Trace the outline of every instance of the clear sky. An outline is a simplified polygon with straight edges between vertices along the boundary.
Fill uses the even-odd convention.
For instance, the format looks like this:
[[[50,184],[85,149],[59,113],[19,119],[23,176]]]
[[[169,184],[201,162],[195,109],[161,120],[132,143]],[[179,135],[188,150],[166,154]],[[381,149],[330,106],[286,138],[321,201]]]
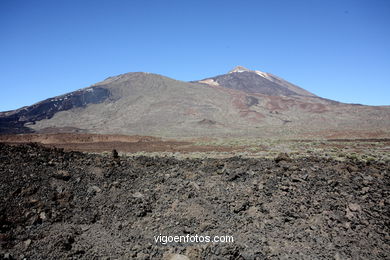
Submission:
[[[265,1],[191,0],[142,0],[134,1],[104,0],[55,0],[39,1],[0,0],[0,111],[15,109],[51,97],[85,87],[117,74],[138,71],[153,72],[184,81],[196,80],[225,73],[237,65],[275,74],[320,96],[344,102],[374,105],[390,105],[390,0],[269,0]]]

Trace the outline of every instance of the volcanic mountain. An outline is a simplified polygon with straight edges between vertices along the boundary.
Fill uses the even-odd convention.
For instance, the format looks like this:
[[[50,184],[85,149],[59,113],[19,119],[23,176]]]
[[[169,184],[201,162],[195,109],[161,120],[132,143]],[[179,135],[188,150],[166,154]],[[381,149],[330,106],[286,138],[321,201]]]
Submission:
[[[390,106],[367,106],[342,103],[322,98],[280,78],[271,74],[238,66],[226,74],[191,82],[184,82],[155,74],[140,72],[128,73],[108,78],[87,88],[45,100],[38,103],[15,110],[0,113],[0,133],[25,133],[70,132],[135,135],[146,135],[164,137],[227,137],[234,136],[303,138],[330,137],[390,137]]]

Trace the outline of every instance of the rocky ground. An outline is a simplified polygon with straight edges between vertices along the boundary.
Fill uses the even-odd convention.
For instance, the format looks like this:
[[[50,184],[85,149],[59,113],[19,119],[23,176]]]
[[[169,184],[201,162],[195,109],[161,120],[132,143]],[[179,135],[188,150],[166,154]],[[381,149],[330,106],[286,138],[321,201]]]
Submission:
[[[34,144],[10,146],[0,143],[0,259],[206,259],[390,259],[390,163],[372,160],[365,162],[355,159],[339,161],[328,158],[310,157],[292,159],[287,155],[281,155],[274,159],[255,159],[235,157],[223,159],[194,159],[180,160],[170,157],[137,157],[88,154],[79,152],[65,152],[61,149],[47,148]],[[234,237],[234,243],[156,243],[154,237],[160,235],[228,235]]]

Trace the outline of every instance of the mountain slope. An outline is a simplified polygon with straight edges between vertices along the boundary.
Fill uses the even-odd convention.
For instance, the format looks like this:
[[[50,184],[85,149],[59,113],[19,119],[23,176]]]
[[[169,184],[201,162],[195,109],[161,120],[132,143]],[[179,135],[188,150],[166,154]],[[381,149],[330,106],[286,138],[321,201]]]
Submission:
[[[242,67],[237,67],[226,74],[195,82],[183,82],[155,74],[138,72],[124,74],[112,77],[84,89],[40,102],[34,105],[13,111],[0,113],[0,131],[4,133],[37,132],[77,132],[111,134],[144,135],[167,137],[231,136],[278,137],[295,138],[328,136],[335,133],[342,133],[357,137],[371,135],[378,137],[389,136],[390,130],[390,107],[386,106],[378,107],[351,105],[323,99],[284,80],[270,74],[246,69]]]
[[[13,111],[9,111],[0,113],[0,132],[12,132],[16,133],[25,132],[31,132],[33,131],[24,125],[45,119],[49,119],[55,114],[61,111],[82,107],[92,104],[101,103],[109,97],[109,92],[107,89],[99,87],[90,87],[87,88],[49,99],[39,102],[33,105],[24,107]]]
[[[259,71],[252,71],[248,69],[241,66],[237,66],[227,74],[222,75],[198,81],[198,82],[215,86],[218,85],[229,88],[243,91],[249,93],[259,93],[267,95],[283,95],[287,96],[291,95],[314,96],[315,95],[293,84],[271,74]]]

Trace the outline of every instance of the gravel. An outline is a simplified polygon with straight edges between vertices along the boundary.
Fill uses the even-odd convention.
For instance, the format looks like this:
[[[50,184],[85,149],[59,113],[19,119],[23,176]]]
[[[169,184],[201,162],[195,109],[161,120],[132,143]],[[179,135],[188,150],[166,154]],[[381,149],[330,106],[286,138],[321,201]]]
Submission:
[[[1,246],[0,259],[212,259],[390,259],[390,197],[389,164],[373,161],[367,163],[355,160],[340,161],[313,157],[292,159],[284,153],[275,159],[246,159],[235,157],[224,159],[192,159],[180,160],[169,157],[131,157],[65,152],[61,149],[47,148],[35,144],[15,145],[0,144],[0,240]],[[155,238],[159,236],[233,236],[234,243],[156,243]]]

